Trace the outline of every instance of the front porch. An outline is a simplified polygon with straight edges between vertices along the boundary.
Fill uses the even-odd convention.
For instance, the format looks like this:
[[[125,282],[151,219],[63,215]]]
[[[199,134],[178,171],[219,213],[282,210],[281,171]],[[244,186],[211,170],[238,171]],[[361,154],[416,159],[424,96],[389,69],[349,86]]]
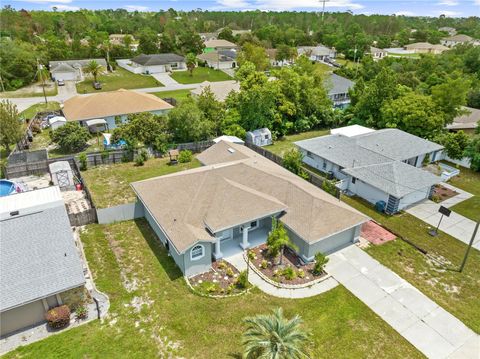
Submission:
[[[226,258],[233,256],[244,251],[243,245],[245,242],[245,236],[243,231],[240,235],[234,235],[233,238],[223,239],[218,239],[214,245],[214,249],[213,254],[215,259]],[[246,248],[252,248],[257,246],[266,242],[270,229],[267,227],[262,227],[246,232],[246,238],[247,244]]]

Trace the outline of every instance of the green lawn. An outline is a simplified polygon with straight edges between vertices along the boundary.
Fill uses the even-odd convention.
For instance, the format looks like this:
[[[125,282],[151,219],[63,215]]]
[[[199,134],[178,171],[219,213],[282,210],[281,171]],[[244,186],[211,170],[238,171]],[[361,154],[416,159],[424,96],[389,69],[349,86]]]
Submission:
[[[462,215],[475,221],[478,221],[480,217],[480,172],[476,172],[468,168],[460,167],[460,175],[453,177],[449,182],[450,184],[473,194],[473,197],[454,206],[450,208],[456,212]],[[451,163],[448,164],[455,166],[455,165]]]
[[[93,78],[89,77],[85,80],[76,84],[78,94],[110,91],[121,89],[133,89],[142,88],[159,87],[163,85],[150,75],[135,74],[124,69],[117,67],[114,73],[106,73],[98,76],[98,80],[102,85],[102,90],[95,90],[92,85]]]
[[[312,131],[305,132],[298,134],[288,135],[281,139],[276,140],[273,145],[267,146],[266,145],[265,149],[274,153],[282,157],[285,152],[294,147],[293,142],[326,135],[330,133],[330,130],[314,130]]]
[[[34,117],[37,113],[37,112],[59,110],[61,105],[57,102],[51,101],[46,104],[44,102],[37,104],[33,105],[30,107],[19,113],[20,116],[26,118],[30,119]]]
[[[136,199],[133,191],[130,187],[130,183],[141,180],[193,168],[200,166],[200,162],[195,159],[189,163],[180,163],[176,165],[168,165],[169,158],[151,158],[142,166],[136,166],[134,162],[130,162],[110,165],[103,165],[87,169],[82,174],[93,197],[95,205],[99,208],[103,208],[132,202]]]
[[[10,91],[0,92],[0,98],[16,98],[37,97],[45,97],[40,83],[37,83],[15,91]],[[47,96],[54,96],[58,94],[58,89],[56,83],[50,83],[50,85],[46,85],[45,94]],[[34,85],[37,88],[33,88]]]
[[[371,205],[360,199],[342,196],[343,200],[391,230],[409,240],[427,251],[430,257],[424,255],[402,240],[397,240],[378,246],[371,246],[366,251],[384,265],[391,269],[460,320],[477,333],[480,333],[480,270],[480,251],[472,249],[466,267],[462,273],[457,271],[462,260],[467,247],[464,243],[442,232],[435,238],[427,234],[428,224],[406,213],[402,213],[394,216],[387,216],[376,212]],[[439,265],[433,258],[443,261],[447,265]]]
[[[88,261],[98,288],[109,296],[111,305],[108,317],[67,331],[9,353],[5,358],[168,358],[173,357],[196,358],[241,358],[241,334],[245,329],[242,318],[261,313],[267,313],[273,308],[282,307],[287,318],[299,313],[304,321],[304,328],[311,333],[311,358],[422,358],[421,354],[366,306],[341,286],[319,296],[298,300],[291,300],[271,297],[255,289],[245,295],[224,299],[211,299],[198,296],[189,291],[180,272],[172,259],[155,237],[145,220],[122,222],[110,225],[88,225],[81,236]]]
[[[217,81],[221,81],[232,80],[232,77],[223,72],[222,71],[204,67],[196,67],[193,72],[193,76],[191,76],[189,71],[175,71],[171,76],[174,80],[182,84],[189,84],[200,83],[206,81],[213,82]]]
[[[174,98],[179,102],[183,101],[183,100],[187,99],[190,94],[190,90],[186,89],[187,90],[185,90],[163,91],[154,93],[152,94],[154,95],[161,98]]]

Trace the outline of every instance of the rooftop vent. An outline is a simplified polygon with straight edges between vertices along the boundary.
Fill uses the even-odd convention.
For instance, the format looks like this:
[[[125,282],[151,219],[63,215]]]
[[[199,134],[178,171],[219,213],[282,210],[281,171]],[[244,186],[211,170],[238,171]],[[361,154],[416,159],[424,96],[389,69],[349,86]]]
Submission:
[[[234,153],[236,151],[234,149],[230,147],[229,149],[228,147],[228,151],[231,153]]]

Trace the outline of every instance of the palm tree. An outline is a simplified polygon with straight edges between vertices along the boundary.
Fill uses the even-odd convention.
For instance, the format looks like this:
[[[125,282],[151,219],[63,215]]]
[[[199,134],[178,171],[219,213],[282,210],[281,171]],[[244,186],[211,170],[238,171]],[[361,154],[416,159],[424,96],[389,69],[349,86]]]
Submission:
[[[285,247],[289,247],[295,250],[298,248],[289,238],[288,233],[284,227],[283,223],[279,221],[275,218],[272,218],[272,228],[267,239],[267,245],[269,254],[275,257],[280,253],[279,265],[283,265],[283,256]]]
[[[193,70],[195,69],[196,65],[196,58],[195,54],[191,53],[188,53],[186,57],[186,64],[187,68],[190,73],[190,76],[193,76]]]
[[[94,60],[91,60],[87,65],[84,70],[85,70],[85,72],[92,74],[94,78],[94,82],[97,82],[97,76],[104,71],[103,67]]]
[[[304,359],[309,358],[306,349],[309,337],[310,336],[299,327],[302,323],[301,318],[297,315],[291,319],[284,318],[282,308],[273,309],[273,314],[261,315],[245,318],[244,321],[248,327],[243,335],[244,357],[248,359]]]

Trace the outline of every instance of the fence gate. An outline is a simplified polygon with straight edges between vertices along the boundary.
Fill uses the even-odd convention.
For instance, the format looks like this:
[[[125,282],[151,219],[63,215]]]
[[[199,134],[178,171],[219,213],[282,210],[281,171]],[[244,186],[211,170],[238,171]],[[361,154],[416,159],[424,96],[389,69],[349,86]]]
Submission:
[[[70,183],[68,173],[67,171],[57,171],[56,174],[58,185],[60,187],[66,187],[70,186]]]

